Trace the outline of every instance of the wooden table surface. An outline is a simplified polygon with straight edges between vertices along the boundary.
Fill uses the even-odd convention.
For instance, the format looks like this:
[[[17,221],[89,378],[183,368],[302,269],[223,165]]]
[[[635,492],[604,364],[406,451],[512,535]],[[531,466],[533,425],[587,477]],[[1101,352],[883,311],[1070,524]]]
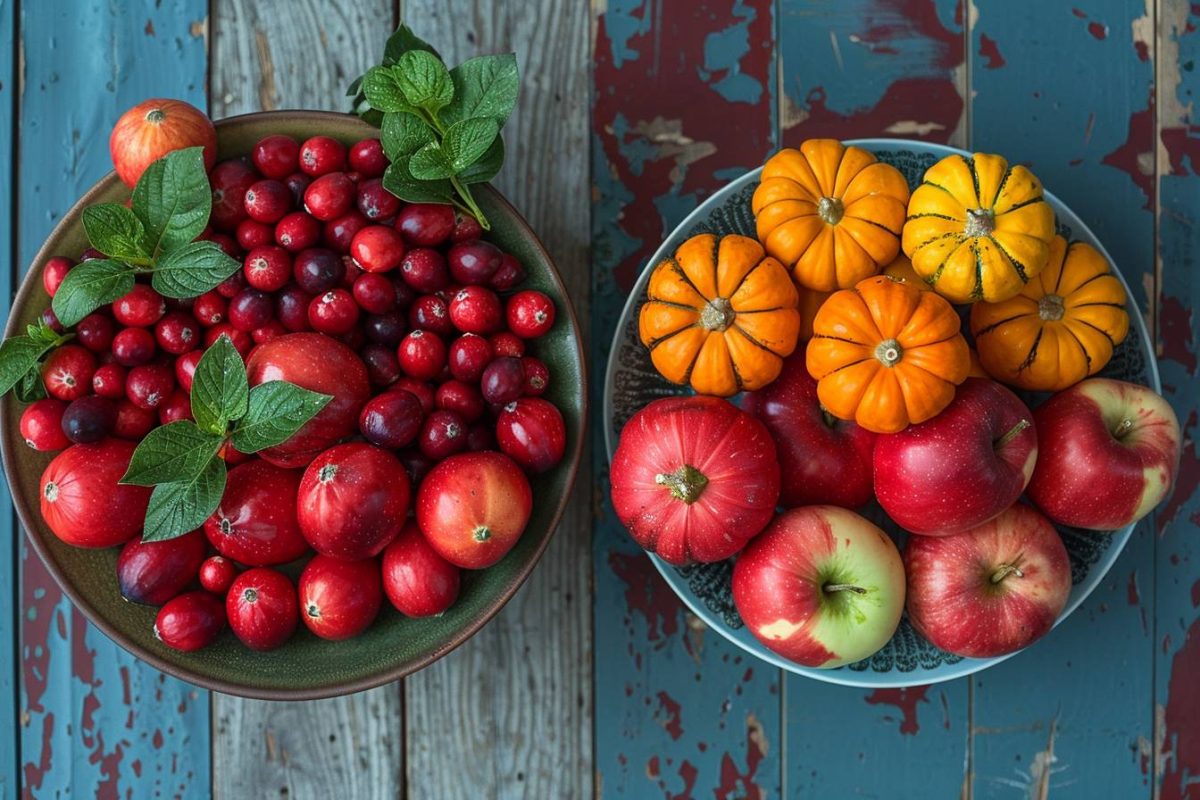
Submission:
[[[448,658],[399,684],[336,700],[305,703],[254,702],[200,691],[141,664],[85,623],[26,547],[4,496],[0,584],[13,587],[0,642],[0,796],[104,798],[606,798],[1200,798],[1200,458],[1195,441],[1200,390],[1196,306],[1200,299],[1200,125],[1193,117],[1200,6],[1170,0],[590,0],[403,0],[404,19],[454,62],[477,52],[517,51],[525,78],[520,107],[508,126],[509,157],[497,184],[527,216],[560,265],[588,334],[596,409],[613,325],[634,277],[664,235],[709,193],[783,146],[811,137],[902,136],[998,152],[1031,166],[1099,235],[1132,285],[1156,342],[1163,383],[1188,436],[1174,499],[1142,525],[1096,594],[1046,641],[981,675],[935,686],[869,692],[789,676],[740,652],[687,613],[612,517],[598,425],[571,511],[534,576],[496,620]],[[402,9],[389,0],[0,0],[0,115],[0,218],[0,247],[13,266],[0,274],[6,299],[59,215],[109,168],[107,133],[122,110],[151,95],[184,97],[219,118],[262,108],[346,108],[345,85],[376,60]]]

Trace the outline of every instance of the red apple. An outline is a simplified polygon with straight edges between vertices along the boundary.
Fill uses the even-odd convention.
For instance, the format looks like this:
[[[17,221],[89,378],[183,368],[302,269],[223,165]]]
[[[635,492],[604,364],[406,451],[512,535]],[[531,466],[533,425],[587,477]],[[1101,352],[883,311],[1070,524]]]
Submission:
[[[1055,522],[1073,527],[1097,530],[1115,530],[1140,520],[1168,496],[1177,474],[1181,455],[1181,429],[1173,409],[1163,398],[1147,387],[1111,379],[1091,378],[1055,395],[1034,411],[1041,453],[1028,490],[1029,497]]]
[[[745,395],[742,408],[765,424],[776,444],[781,474],[780,503],[788,508],[821,503],[856,508],[869,503],[873,495],[872,456],[876,435],[852,422],[837,419],[821,407],[816,392],[817,381],[808,373],[802,354],[785,359],[781,375],[765,388]]]
[[[879,528],[855,512],[827,505],[799,508],[782,513],[748,545],[735,562],[731,590],[736,607],[747,627],[766,647],[791,660],[808,667],[831,668],[867,658],[886,644],[897,628],[904,605],[905,581],[900,554],[891,539]]]
[[[1048,632],[1066,604],[1071,587],[1070,561],[1063,542],[1049,521],[1033,508],[1017,503],[986,524],[962,533],[945,537],[910,537],[904,555],[908,584],[907,616],[916,630],[937,647],[964,657],[995,657],[1024,648]]]
[[[881,506],[902,528],[914,533],[938,536],[956,533],[975,527],[1000,514],[1019,498],[1033,472],[1038,455],[1038,442],[1031,412],[1013,392],[993,381],[973,377],[960,386],[952,403],[938,416],[894,434],[879,436],[874,453],[875,492]]]

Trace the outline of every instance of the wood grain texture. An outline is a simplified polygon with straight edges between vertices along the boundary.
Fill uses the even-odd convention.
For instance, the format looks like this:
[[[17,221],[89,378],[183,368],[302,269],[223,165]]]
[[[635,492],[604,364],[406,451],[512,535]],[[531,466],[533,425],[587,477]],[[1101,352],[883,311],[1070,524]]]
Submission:
[[[216,797],[237,800],[247,797],[332,797],[395,798],[403,792],[403,702],[399,683],[342,698],[310,702],[272,703],[214,694],[213,783]],[[212,40],[211,113],[214,118],[277,108],[347,109],[346,85],[378,60],[386,36],[394,27],[392,0],[357,0],[332,4],[320,2],[259,3],[246,0],[215,0],[210,28]]]
[[[588,566],[591,488],[590,454],[585,454],[574,494],[560,526],[533,575],[499,615],[461,648],[406,681],[408,790],[412,798],[592,797],[591,646]],[[589,314],[587,157],[588,19],[586,3],[549,0],[517,4],[467,0],[404,0],[403,18],[452,65],[480,53],[517,52],[523,78],[519,106],[504,129],[507,162],[494,184],[510,199],[542,239],[561,273],[587,337]]]
[[[85,622],[58,589],[35,554],[21,548],[21,736],[23,794],[28,797],[104,797],[205,796],[209,790],[208,694],[167,676],[138,661]],[[19,265],[25,267],[62,213],[111,167],[107,144],[108,132],[124,109],[149,97],[177,97],[204,105],[206,54],[203,38],[192,34],[192,24],[207,13],[204,0],[147,0],[116,5],[99,1],[49,0],[22,4],[20,35],[24,56],[24,84],[20,100],[19,197]]]
[[[1153,9],[1139,0],[1082,0],[1078,3],[978,4],[971,14],[971,147],[1006,154],[1010,160],[1025,163],[1096,232],[1133,288],[1132,307],[1148,314],[1154,293],[1153,84]],[[1041,643],[975,677],[974,797],[1004,798],[1023,791],[1032,797],[1148,797],[1151,779],[1147,754],[1153,737],[1151,652],[1154,597],[1148,588],[1154,579],[1154,538],[1150,521],[1141,524],[1106,579],[1076,612]]]

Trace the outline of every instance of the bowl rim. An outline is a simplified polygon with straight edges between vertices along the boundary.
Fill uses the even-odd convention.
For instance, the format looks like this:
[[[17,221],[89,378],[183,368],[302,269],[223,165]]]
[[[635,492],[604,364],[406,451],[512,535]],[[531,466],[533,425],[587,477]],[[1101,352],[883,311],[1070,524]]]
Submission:
[[[11,397],[0,403],[0,458],[15,510],[28,541],[59,588],[96,628],[120,647],[159,670],[194,685],[216,692],[252,699],[286,701],[322,699],[352,694],[392,683],[426,667],[462,645],[498,614],[532,574],[558,529],[567,506],[575,491],[587,433],[589,402],[587,360],[577,313],[555,262],[522,214],[490,183],[477,186],[513,216],[530,243],[550,267],[550,281],[563,300],[580,367],[580,428],[575,445],[567,463],[566,490],[561,496],[550,519],[549,531],[528,559],[500,591],[495,601],[481,614],[451,636],[448,642],[419,658],[351,681],[298,688],[252,687],[195,673],[154,653],[127,638],[106,620],[91,600],[66,581],[52,553],[44,546],[39,525],[40,509],[32,508],[23,495],[12,490],[17,469],[12,438],[16,428]],[[40,281],[33,268],[51,256],[51,243],[62,229],[80,223],[83,208],[96,203],[94,199],[120,182],[114,171],[109,171],[83,194],[53,227],[27,268],[9,307],[9,316],[4,333],[5,339],[19,332],[15,310],[29,302]],[[336,121],[344,125],[348,120],[359,124],[366,135],[379,135],[376,128],[348,113],[302,109],[255,112],[231,116],[213,122],[218,130],[276,118],[314,124]]]
[[[833,669],[821,669],[805,667],[776,654],[761,645],[756,650],[746,644],[695,596],[675,568],[653,553],[646,552],[648,557],[679,599],[712,629],[746,653],[791,673],[832,684],[871,689],[900,688],[941,683],[981,672],[1037,645],[1041,639],[1020,650],[989,658],[962,658],[958,661],[926,670],[875,672],[869,670],[855,671],[846,666]],[[653,265],[667,255],[667,243],[705,219],[711,210],[750,184],[758,181],[762,171],[759,166],[732,180],[705,199],[669,232],[642,268],[619,316],[610,346],[602,390],[603,433],[607,458],[610,467],[619,435],[613,432],[613,386],[619,364],[611,356],[617,349],[634,309],[635,300]],[[1108,574],[1126,546],[1139,521],[1112,532],[1095,532],[1116,542],[1092,567],[1076,592],[1072,585],[1072,597],[1056,619],[1052,629],[1058,627],[1089,597]],[[901,138],[866,137],[843,140],[843,144],[857,146],[872,152],[876,149],[917,149],[943,157],[956,154],[971,158],[972,152],[945,144]],[[1111,266],[1130,299],[1134,296],[1124,275],[1094,232],[1065,202],[1043,187],[1047,200],[1070,215],[1073,236],[1083,231]],[[1151,389],[1161,394],[1162,388],[1157,362],[1149,348],[1150,340],[1143,315],[1136,307],[1128,314],[1148,353],[1147,368]],[[860,675],[881,676],[879,680],[863,680]]]

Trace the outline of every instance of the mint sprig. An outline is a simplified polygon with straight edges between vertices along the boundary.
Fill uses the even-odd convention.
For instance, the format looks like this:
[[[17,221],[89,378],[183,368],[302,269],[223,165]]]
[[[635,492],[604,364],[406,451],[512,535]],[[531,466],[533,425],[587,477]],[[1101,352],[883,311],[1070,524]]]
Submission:
[[[479,56],[448,70],[434,49],[403,25],[389,38],[383,61],[351,85],[349,94],[355,97],[354,112],[381,128],[381,142],[391,163],[383,178],[384,188],[407,202],[450,204],[474,216],[485,230],[491,228],[473,196],[469,186],[493,179],[503,163],[504,147],[500,131],[516,104],[520,86],[518,66],[514,54]]]
[[[121,483],[153,487],[143,529],[143,541],[161,541],[183,535],[201,525],[219,506],[226,482],[226,465],[219,453],[228,444],[247,454],[283,443],[321,411],[332,397],[313,392],[284,381],[272,381],[249,389],[245,365],[229,337],[223,335],[202,355],[194,373],[190,399],[194,420],[180,420],[155,429],[137,445]]]
[[[73,334],[59,334],[40,321],[27,327],[26,334],[7,338],[0,346],[0,396],[15,388],[22,402],[30,402],[46,395],[40,374],[42,359],[49,352],[72,338]]]

